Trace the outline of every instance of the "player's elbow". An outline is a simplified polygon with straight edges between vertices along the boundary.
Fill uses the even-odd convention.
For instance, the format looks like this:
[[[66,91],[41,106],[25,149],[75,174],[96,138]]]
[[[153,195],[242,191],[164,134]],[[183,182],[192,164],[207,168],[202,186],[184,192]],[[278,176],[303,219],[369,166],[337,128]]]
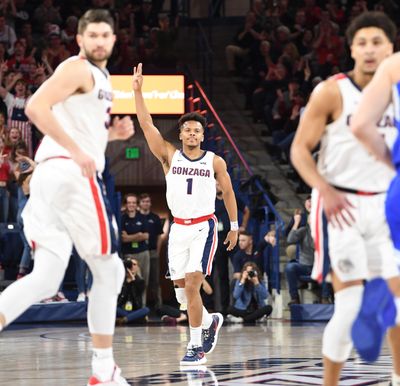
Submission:
[[[32,121],[34,121],[35,117],[36,117],[35,112],[36,112],[35,105],[30,99],[25,107],[25,113],[28,118]]]
[[[351,124],[351,130],[353,134],[356,138],[361,139],[364,137],[365,132],[365,128],[367,125],[369,123],[362,118],[364,117],[360,117],[356,115],[356,116],[353,117]]]

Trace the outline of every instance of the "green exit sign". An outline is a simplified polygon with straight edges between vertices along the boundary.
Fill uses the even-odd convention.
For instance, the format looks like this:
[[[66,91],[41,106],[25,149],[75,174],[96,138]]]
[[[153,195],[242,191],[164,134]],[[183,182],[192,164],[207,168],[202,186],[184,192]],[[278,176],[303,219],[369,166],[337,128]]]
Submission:
[[[137,147],[130,147],[125,149],[125,155],[126,159],[138,159],[140,155],[139,148]]]

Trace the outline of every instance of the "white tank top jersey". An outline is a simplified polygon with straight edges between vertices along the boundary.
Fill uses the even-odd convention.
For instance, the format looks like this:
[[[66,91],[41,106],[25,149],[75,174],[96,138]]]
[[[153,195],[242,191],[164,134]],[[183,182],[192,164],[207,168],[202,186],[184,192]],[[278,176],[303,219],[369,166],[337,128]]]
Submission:
[[[318,163],[318,169],[321,175],[332,185],[343,188],[367,192],[385,192],[388,188],[390,182],[394,176],[394,172],[370,154],[353,135],[350,128],[350,121],[361,98],[361,89],[345,74],[339,74],[334,77],[339,87],[342,98],[342,112],[338,119],[327,125],[321,141]],[[394,110],[391,104],[378,123],[379,132],[383,135],[388,146],[391,150],[397,135],[394,121]]]
[[[92,90],[86,93],[72,95],[63,101],[58,103],[51,108],[57,120],[66,132],[86,153],[94,158],[97,171],[102,172],[105,164],[105,157],[104,153],[108,142],[108,128],[112,103],[112,89],[107,70],[103,70],[89,62],[89,61],[78,56],[75,56],[68,59],[59,66],[66,62],[76,60],[84,60],[90,68],[94,81],[94,86]],[[48,136],[45,136],[42,141],[36,153],[35,160],[39,162],[52,157],[63,156],[70,156],[67,150],[58,144]]]
[[[213,214],[215,210],[216,186],[215,174],[213,164],[215,154],[210,151],[205,151],[202,156],[195,160],[191,160],[180,150],[176,150],[173,156],[169,171],[166,175],[166,182],[167,190],[166,192],[167,202],[173,216],[182,219],[191,219]]]

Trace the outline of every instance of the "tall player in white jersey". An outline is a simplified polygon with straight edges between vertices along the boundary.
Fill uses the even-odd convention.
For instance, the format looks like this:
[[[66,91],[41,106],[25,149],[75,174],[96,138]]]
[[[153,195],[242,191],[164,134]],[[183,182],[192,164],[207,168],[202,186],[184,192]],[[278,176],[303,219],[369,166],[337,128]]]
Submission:
[[[23,213],[25,233],[34,250],[34,267],[33,272],[7,288],[0,296],[0,328],[6,327],[32,304],[55,294],[64,276],[74,244],[79,254],[88,264],[93,275],[93,285],[89,296],[88,323],[93,343],[92,376],[87,385],[128,385],[114,362],[112,348],[117,300],[124,278],[123,264],[115,252],[116,230],[100,176],[104,166],[104,152],[108,140],[128,138],[133,135],[133,124],[130,118],[117,119],[111,127],[109,123],[109,114],[112,101],[112,91],[108,73],[105,67],[115,41],[113,20],[107,10],[89,10],[79,20],[77,40],[80,47],[79,57],[73,57],[60,64],[56,71],[38,90],[32,97],[25,111],[31,120],[45,135],[35,158],[38,163],[31,181],[31,193],[29,203]]]
[[[165,141],[158,129],[154,125],[152,119],[146,107],[141,90],[143,82],[141,62],[134,70],[133,85],[138,119],[151,151],[162,164],[167,184],[167,202],[174,218],[169,235],[168,250],[169,272],[174,283],[177,301],[181,304],[187,304],[190,328],[190,340],[186,354],[181,361],[181,365],[198,365],[206,362],[205,353],[211,353],[216,344],[219,330],[223,322],[222,314],[209,314],[202,304],[200,293],[200,287],[205,275],[210,275],[217,244],[217,220],[214,214],[216,194],[216,179],[220,185],[224,201],[231,223],[231,229],[225,241],[228,251],[236,246],[238,235],[237,209],[235,196],[225,162],[222,158],[211,152],[202,150],[200,146],[204,138],[205,120],[200,114],[190,113],[181,117],[178,123],[180,132],[179,137],[182,142],[182,149],[178,150],[170,143]]]
[[[313,92],[300,122],[291,150],[292,162],[301,176],[313,189],[312,231],[315,243],[316,255],[313,273],[314,279],[323,280],[324,227],[327,231],[331,268],[330,272],[335,294],[335,311],[324,332],[322,350],[324,361],[324,386],[338,386],[341,368],[350,355],[352,347],[350,332],[361,306],[363,293],[363,280],[379,277],[386,279],[394,286],[398,281],[398,269],[384,213],[385,194],[393,173],[373,158],[358,142],[350,130],[350,119],[361,98],[361,91],[370,81],[380,62],[392,54],[396,30],[395,26],[385,14],[377,12],[365,12],[354,19],[348,28],[347,35],[355,65],[353,71],[335,76],[320,84]],[[393,109],[390,105],[375,122],[379,121],[380,131],[385,137],[389,146],[393,144],[395,133]],[[394,365],[394,379],[400,372],[400,346],[393,347]],[[390,330],[390,340],[394,343],[400,335],[397,327]],[[314,161],[312,153],[321,142],[318,166]]]

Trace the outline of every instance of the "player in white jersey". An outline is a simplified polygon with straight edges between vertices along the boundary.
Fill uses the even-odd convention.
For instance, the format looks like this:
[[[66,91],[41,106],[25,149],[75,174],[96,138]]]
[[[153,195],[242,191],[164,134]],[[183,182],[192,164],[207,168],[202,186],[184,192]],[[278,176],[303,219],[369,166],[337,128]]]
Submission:
[[[182,142],[182,149],[178,150],[170,143],[165,140],[155,126],[145,104],[141,90],[143,82],[142,63],[134,68],[133,83],[137,115],[150,149],[162,164],[167,184],[167,202],[174,218],[170,231],[168,246],[168,262],[171,278],[174,282],[177,301],[181,304],[187,304],[190,328],[190,340],[186,354],[180,363],[184,365],[199,365],[206,362],[205,353],[210,353],[216,345],[219,330],[223,322],[222,314],[209,314],[202,304],[200,288],[205,275],[210,275],[214,256],[217,245],[217,220],[214,214],[214,208],[216,196],[216,179],[220,185],[231,223],[231,229],[225,241],[228,251],[236,246],[238,235],[237,209],[235,196],[225,162],[222,158],[211,152],[202,150],[200,146],[204,138],[205,120],[200,114],[190,113],[181,117],[178,123],[180,132],[178,137]]]
[[[92,376],[88,385],[128,385],[114,362],[112,348],[117,300],[124,278],[124,267],[115,250],[116,231],[100,176],[104,166],[104,152],[108,140],[129,138],[133,133],[133,124],[130,118],[117,119],[109,126],[109,115],[112,98],[112,92],[106,68],[107,60],[111,54],[115,40],[113,29],[114,21],[107,10],[89,10],[80,18],[77,39],[80,49],[79,57],[72,58],[62,63],[32,97],[26,108],[26,113],[30,119],[45,135],[36,158],[38,163],[31,181],[31,193],[29,203],[23,213],[26,236],[34,250],[34,267],[32,273],[8,287],[0,296],[0,327],[3,328],[14,320],[32,304],[55,294],[64,276],[74,244],[79,254],[88,264],[93,275],[93,285],[89,294],[88,322],[93,344]]]
[[[369,82],[381,61],[392,54],[396,30],[395,26],[385,14],[377,12],[365,12],[353,20],[346,32],[355,66],[349,73],[335,76],[320,84],[313,92],[300,122],[291,150],[292,162],[301,176],[313,189],[312,227],[316,253],[313,278],[323,280],[324,227],[327,231],[331,268],[330,272],[335,294],[335,311],[324,332],[322,348],[324,359],[324,386],[338,386],[341,368],[350,355],[352,347],[351,328],[361,306],[363,291],[363,280],[379,277],[387,278],[393,284],[398,281],[398,269],[384,213],[384,201],[392,173],[374,159],[357,141],[349,128],[351,116],[361,97],[361,90]],[[393,110],[390,106],[377,121],[381,124],[381,132],[391,144],[395,135]],[[400,346],[394,349],[395,372],[400,375]],[[317,166],[311,154],[320,142],[322,142]],[[393,342],[399,335],[399,328],[392,328],[391,336]]]

